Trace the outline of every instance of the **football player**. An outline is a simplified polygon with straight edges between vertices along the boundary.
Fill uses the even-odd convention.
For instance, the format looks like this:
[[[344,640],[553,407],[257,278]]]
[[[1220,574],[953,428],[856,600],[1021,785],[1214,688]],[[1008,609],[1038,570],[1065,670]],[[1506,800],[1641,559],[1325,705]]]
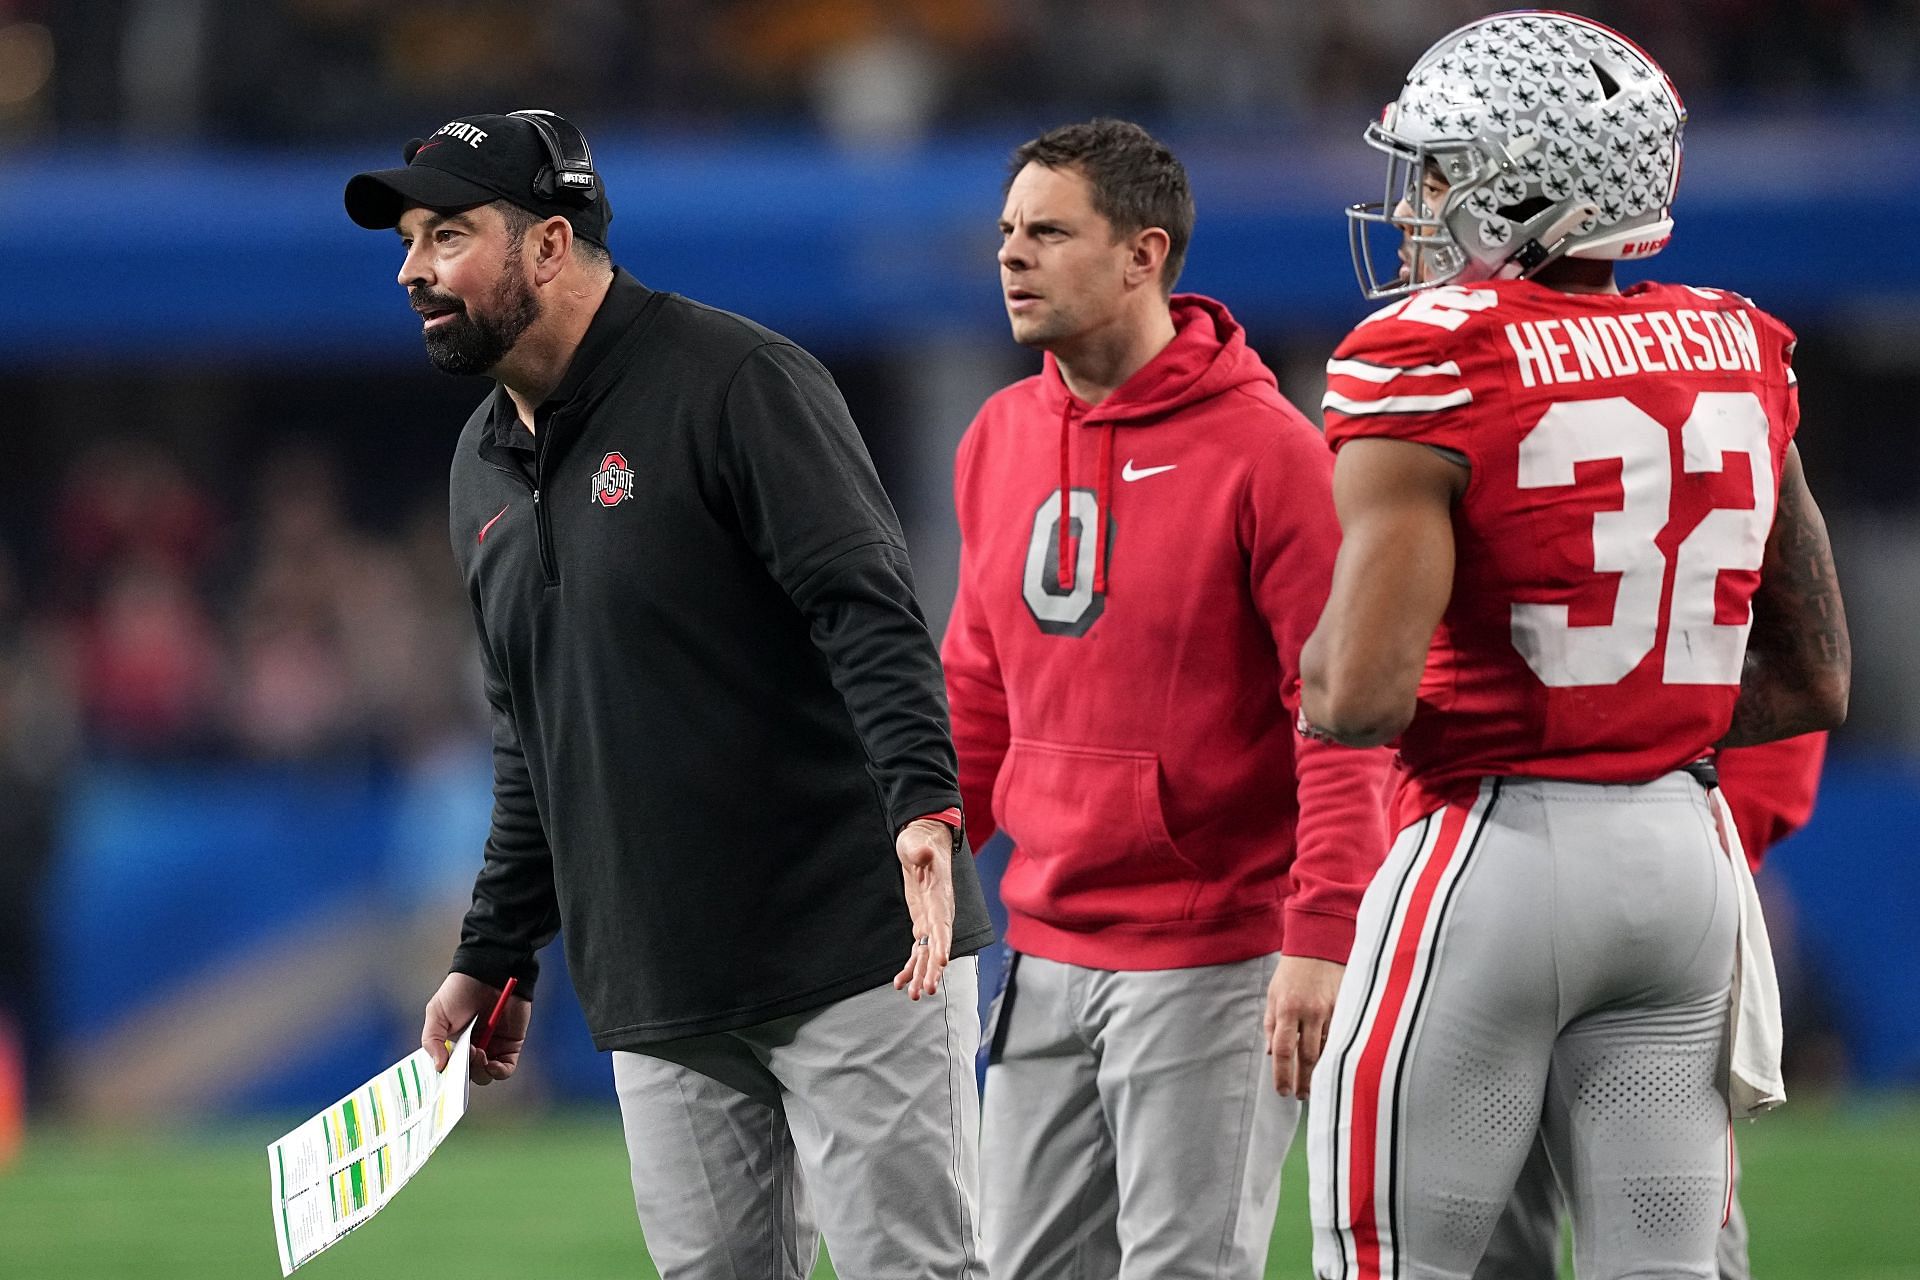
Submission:
[[[1316,1273],[1331,1278],[1470,1275],[1539,1130],[1567,1193],[1580,1275],[1710,1277],[1729,1192],[1729,1113],[1753,1114],[1777,1101],[1777,1001],[1751,885],[1714,786],[1711,750],[1832,727],[1846,712],[1850,648],[1826,533],[1791,441],[1799,419],[1790,330],[1742,296],[1721,289],[1615,284],[1613,262],[1653,255],[1669,240],[1685,113],[1675,87],[1647,55],[1615,31],[1573,15],[1517,11],[1469,23],[1428,50],[1366,139],[1389,158],[1386,200],[1349,211],[1362,288],[1390,304],[1361,323],[1334,354],[1324,404],[1343,539],[1329,605],[1303,655],[1302,732],[1360,746],[1397,739],[1406,771],[1394,804],[1400,837],[1364,899],[1326,1050],[1315,1072],[1309,1134]]]

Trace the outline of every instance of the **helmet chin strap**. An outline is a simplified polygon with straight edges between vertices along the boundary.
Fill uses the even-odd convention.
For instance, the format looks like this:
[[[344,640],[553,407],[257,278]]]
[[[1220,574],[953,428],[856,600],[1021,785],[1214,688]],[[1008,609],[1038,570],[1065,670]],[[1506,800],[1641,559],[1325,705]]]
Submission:
[[[1530,239],[1505,260],[1494,275],[1493,279],[1514,279],[1526,276],[1560,255],[1564,251],[1566,242],[1588,218],[1597,216],[1598,208],[1591,204],[1582,204],[1569,209],[1537,236]]]

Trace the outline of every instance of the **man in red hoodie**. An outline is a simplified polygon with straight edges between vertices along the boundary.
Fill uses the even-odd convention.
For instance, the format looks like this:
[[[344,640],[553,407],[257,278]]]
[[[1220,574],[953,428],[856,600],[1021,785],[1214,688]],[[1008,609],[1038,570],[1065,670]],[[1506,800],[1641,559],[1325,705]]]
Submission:
[[[1044,352],[1044,371],[989,398],[958,450],[955,492],[963,547],[959,591],[943,651],[969,832],[977,845],[1003,827],[1015,845],[1001,888],[1015,960],[988,1072],[983,1124],[983,1233],[990,1273],[998,1276],[1251,1277],[1263,1274],[1281,1169],[1348,954],[1361,887],[1385,854],[1384,754],[1302,742],[1293,732],[1299,651],[1326,598],[1337,542],[1326,444],[1286,400],[1223,305],[1196,295],[1170,296],[1193,225],[1193,201],[1179,160],[1136,125],[1103,120],[1056,129],[1015,151],[1001,222],[1000,278],[1015,340]]]

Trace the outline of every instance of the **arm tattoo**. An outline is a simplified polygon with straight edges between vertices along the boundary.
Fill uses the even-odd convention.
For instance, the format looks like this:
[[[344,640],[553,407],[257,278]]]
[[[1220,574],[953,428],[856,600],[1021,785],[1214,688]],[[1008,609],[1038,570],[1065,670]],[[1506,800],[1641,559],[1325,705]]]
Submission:
[[[1825,523],[1796,465],[1783,485],[1773,533],[1767,544],[1761,584],[1752,601],[1753,621],[1742,684],[1724,746],[1750,745],[1832,727],[1843,717],[1851,666],[1850,638]]]

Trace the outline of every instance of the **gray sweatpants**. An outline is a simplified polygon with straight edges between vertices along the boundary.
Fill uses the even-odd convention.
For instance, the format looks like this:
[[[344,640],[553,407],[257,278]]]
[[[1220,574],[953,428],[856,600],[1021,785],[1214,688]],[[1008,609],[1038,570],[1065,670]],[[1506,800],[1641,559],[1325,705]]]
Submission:
[[[1474,1274],[1474,1280],[1554,1280],[1559,1266],[1564,1200],[1552,1170],[1544,1139],[1536,1139],[1511,1197]],[[1728,1219],[1718,1235],[1716,1251],[1719,1280],[1750,1280],[1747,1225],[1737,1195],[1738,1161],[1734,1169],[1736,1190]]]
[[[1278,957],[1186,969],[1120,972],[1087,968],[1021,955],[1003,1009],[998,1053],[986,1076],[982,1141],[984,1237],[994,1280],[1251,1280],[1263,1274],[1278,1201],[1280,1171],[1297,1122],[1299,1103],[1276,1094],[1262,1030],[1266,991]]]
[[[1327,1047],[1315,1072],[1308,1140],[1316,1274],[1326,1280],[1467,1280],[1478,1262],[1539,1132],[1567,1189],[1581,1280],[1713,1280],[1717,1234],[1729,1194],[1729,1138],[1723,1061],[1737,920],[1734,878],[1701,785],[1679,772],[1640,786],[1604,786],[1522,779],[1488,780],[1472,803],[1449,806],[1404,830],[1364,897]]]
[[[968,956],[949,965],[938,994],[915,1001],[886,985],[802,1014],[731,1032],[675,1040],[612,1055],[638,1214],[652,1259],[663,1280],[802,1280],[810,1273],[824,1232],[837,1273],[846,1280],[917,1279],[984,1280],[978,1217],[977,960]]]

